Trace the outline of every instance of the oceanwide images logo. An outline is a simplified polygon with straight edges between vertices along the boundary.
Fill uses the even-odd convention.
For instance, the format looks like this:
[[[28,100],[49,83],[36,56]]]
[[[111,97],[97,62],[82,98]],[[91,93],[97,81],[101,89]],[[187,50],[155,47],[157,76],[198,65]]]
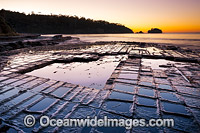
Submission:
[[[142,119],[110,119],[106,116],[105,115],[103,119],[98,119],[96,115],[94,118],[90,118],[88,115],[86,119],[54,119],[47,116],[41,116],[39,120],[39,122],[40,126],[45,127],[49,126],[56,127],[124,127],[127,129],[131,129],[131,128],[140,126],[141,127],[156,127],[154,126],[161,127],[173,127],[174,125],[174,120],[172,119],[151,119],[147,121],[148,120]],[[24,123],[26,127],[32,127],[35,125],[36,121],[35,117],[32,115],[27,115],[24,119]]]

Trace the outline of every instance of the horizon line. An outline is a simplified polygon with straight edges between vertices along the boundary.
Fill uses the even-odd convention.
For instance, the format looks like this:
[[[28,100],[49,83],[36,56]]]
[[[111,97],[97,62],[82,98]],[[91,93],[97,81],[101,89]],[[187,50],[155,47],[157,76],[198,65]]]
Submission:
[[[41,12],[37,12],[37,13],[33,11],[29,13],[17,11],[16,10],[12,10],[1,8],[0,10],[5,10],[13,12],[24,13],[26,15],[34,15],[32,14],[37,15],[50,15],[54,16],[52,15],[59,16],[61,15],[66,16],[73,16],[71,17],[75,16],[79,18],[83,17],[83,18],[87,19],[91,19],[95,21],[105,21],[111,23],[119,24],[124,26],[128,28],[133,31],[133,34],[137,34],[136,32],[142,31],[140,30],[135,31],[134,29],[129,27],[130,26],[127,26],[124,24],[113,22],[112,22],[105,20],[101,19],[97,20],[98,19],[89,18],[82,16],[73,15],[61,14],[56,14],[52,13],[46,14]],[[191,32],[193,31],[189,32],[191,31],[188,32],[188,31],[183,32],[185,31],[181,32],[183,31],[174,31],[170,32],[162,32],[161,34],[165,33],[167,34],[172,33],[177,34],[175,33],[180,34],[182,33],[183,35],[184,33],[187,34],[187,33],[190,34],[200,34],[200,31],[196,32],[197,31]],[[148,30],[147,32],[143,32],[142,34],[148,34]],[[150,27],[149,29],[153,28],[154,27]],[[132,34],[131,32],[130,34]],[[139,34],[141,34],[140,32]]]

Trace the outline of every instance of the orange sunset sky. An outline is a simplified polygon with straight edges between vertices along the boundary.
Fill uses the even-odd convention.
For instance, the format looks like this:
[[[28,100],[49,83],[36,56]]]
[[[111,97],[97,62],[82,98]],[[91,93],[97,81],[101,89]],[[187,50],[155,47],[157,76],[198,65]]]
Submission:
[[[161,28],[165,32],[200,32],[200,0],[0,0],[0,9],[23,12],[27,13],[31,13],[33,11],[37,14],[56,14],[69,15],[90,18],[96,20],[104,20],[115,23],[119,23],[124,25],[130,28],[135,32],[142,30],[143,32],[147,32],[150,28],[155,27]]]

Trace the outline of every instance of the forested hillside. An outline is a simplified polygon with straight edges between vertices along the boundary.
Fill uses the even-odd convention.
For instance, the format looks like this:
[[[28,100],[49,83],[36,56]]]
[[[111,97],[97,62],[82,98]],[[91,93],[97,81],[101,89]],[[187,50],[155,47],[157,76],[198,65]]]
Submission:
[[[80,18],[76,16],[56,15],[41,15],[32,13],[32,14],[27,15],[23,13],[9,11],[7,10],[2,10],[1,9],[0,14],[7,22],[12,28],[14,28],[16,32],[21,33],[29,33],[58,34],[76,34],[80,33],[84,34],[97,33],[130,33],[134,32],[130,29],[120,24],[105,22],[107,21],[98,21],[90,19],[86,19],[82,17]]]

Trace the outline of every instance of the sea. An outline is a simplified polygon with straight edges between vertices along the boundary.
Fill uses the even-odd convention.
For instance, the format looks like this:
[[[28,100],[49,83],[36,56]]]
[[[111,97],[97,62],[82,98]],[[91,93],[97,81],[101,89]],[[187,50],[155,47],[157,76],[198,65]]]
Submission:
[[[163,44],[167,44],[176,45],[182,47],[186,47],[194,49],[200,49],[200,33],[178,33],[171,33],[153,34],[136,34],[131,33],[127,34],[68,34],[70,35],[69,36],[76,37],[80,38],[81,41],[89,42],[106,41],[118,41],[139,42],[156,43]],[[68,35],[64,35],[67,36],[68,36]]]

